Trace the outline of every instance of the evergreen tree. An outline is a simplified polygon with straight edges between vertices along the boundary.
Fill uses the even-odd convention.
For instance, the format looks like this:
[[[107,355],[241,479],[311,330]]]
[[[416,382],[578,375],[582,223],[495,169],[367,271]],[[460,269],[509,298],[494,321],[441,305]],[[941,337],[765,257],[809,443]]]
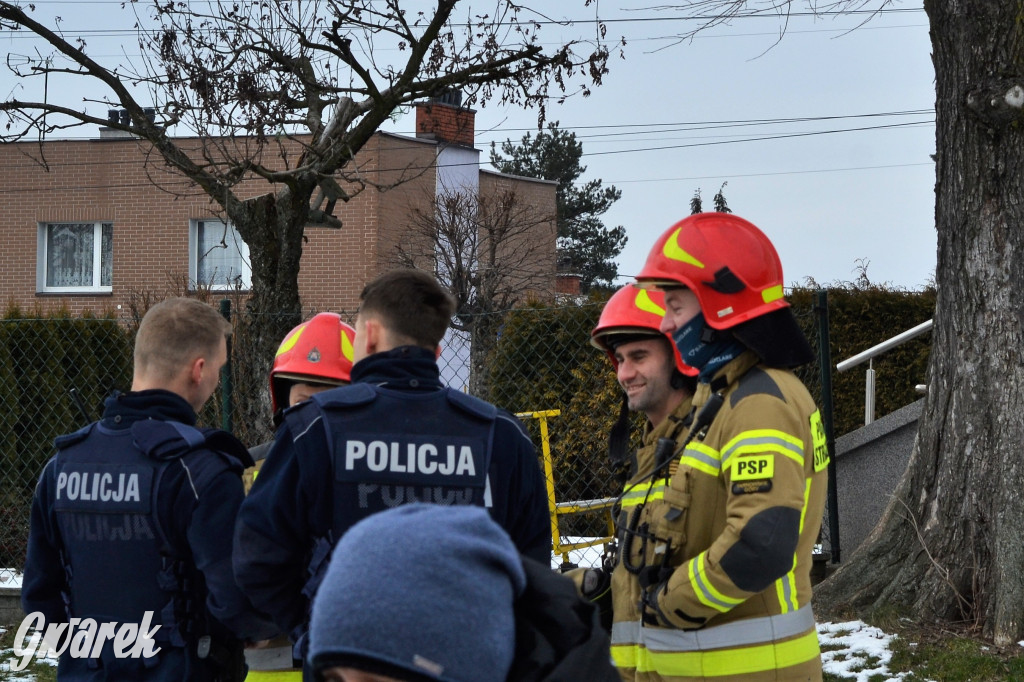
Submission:
[[[490,161],[498,171],[509,174],[557,181],[558,235],[559,264],[565,264],[581,276],[581,285],[585,291],[595,284],[611,286],[617,275],[617,264],[614,260],[621,252],[627,241],[624,226],[606,227],[600,218],[622,194],[615,186],[604,187],[601,179],[580,180],[587,167],[580,164],[583,150],[574,133],[559,129],[556,121],[534,136],[527,132],[518,145],[509,140],[502,143],[500,152],[492,145]]]

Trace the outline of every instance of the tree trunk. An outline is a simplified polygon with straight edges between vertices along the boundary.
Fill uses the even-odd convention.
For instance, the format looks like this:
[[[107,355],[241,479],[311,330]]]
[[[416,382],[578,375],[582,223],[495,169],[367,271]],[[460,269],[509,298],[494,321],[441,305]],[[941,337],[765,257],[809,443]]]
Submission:
[[[252,290],[243,314],[238,316],[234,338],[233,366],[236,433],[249,447],[271,439],[274,433],[269,400],[268,377],[277,348],[288,331],[301,322],[302,312],[298,289],[298,276],[303,240],[302,236],[309,209],[309,192],[286,189],[274,194],[267,194],[244,202],[232,208],[229,215],[250,248],[252,275]]]
[[[901,614],[924,621],[968,622],[999,646],[1024,639],[1024,457],[1024,364],[1021,359],[1024,321],[1024,163],[1024,122],[1020,108],[1024,98],[1024,3],[1017,0],[924,0],[931,27],[937,94],[937,149],[936,220],[938,236],[937,299],[928,388],[917,439],[908,468],[878,526],[848,562],[818,589],[816,600],[827,607],[871,608],[891,605]]]
[[[484,400],[491,400],[490,382],[491,356],[497,342],[498,330],[503,317],[496,313],[479,313],[474,315],[469,326],[470,336],[470,370],[469,393]]]

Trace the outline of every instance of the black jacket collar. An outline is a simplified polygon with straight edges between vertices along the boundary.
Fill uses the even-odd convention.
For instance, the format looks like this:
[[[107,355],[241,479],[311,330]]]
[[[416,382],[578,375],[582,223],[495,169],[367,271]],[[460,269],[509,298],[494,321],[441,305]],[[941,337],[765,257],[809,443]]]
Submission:
[[[392,388],[422,390],[436,390],[443,387],[439,375],[439,370],[434,353],[424,348],[416,346],[400,346],[400,347],[368,356],[355,364],[351,373],[352,383],[371,383]]]

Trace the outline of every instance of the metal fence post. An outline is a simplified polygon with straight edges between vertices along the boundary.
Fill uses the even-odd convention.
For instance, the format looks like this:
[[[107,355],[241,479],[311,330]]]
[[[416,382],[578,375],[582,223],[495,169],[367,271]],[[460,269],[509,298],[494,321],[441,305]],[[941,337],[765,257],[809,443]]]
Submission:
[[[830,348],[828,304],[828,290],[818,290],[815,307],[817,314],[819,349],[819,357],[821,376],[822,422],[826,433],[827,445],[830,454],[829,473],[827,497],[831,559],[832,563],[839,563],[841,558],[839,532],[837,486],[837,471],[835,445],[833,412],[832,367]]]
[[[233,432],[232,408],[233,404],[232,397],[233,393],[231,364],[231,338],[230,335],[227,339],[227,359],[221,371],[221,428],[229,433]],[[220,299],[220,313],[227,321],[231,322],[231,303],[229,299]]]

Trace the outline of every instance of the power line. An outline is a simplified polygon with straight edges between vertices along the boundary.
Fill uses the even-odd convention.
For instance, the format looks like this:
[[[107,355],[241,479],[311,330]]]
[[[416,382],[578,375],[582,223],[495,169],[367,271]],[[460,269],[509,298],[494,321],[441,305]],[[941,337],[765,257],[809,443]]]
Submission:
[[[817,169],[809,170],[797,170],[739,174],[735,173],[725,173],[716,175],[667,178],[650,178],[631,180],[609,180],[608,183],[617,185],[622,184],[707,180],[778,176],[783,175],[793,175],[873,170],[878,170],[926,166],[934,166],[934,162],[922,162],[918,163],[894,164],[883,165]]]
[[[578,138],[591,138],[637,134],[644,134],[648,132],[670,132],[764,125],[774,125],[788,123],[800,123],[850,119],[907,116],[934,115],[934,108],[926,109],[906,110],[857,114],[759,119],[745,119],[714,121],[702,121],[654,123],[608,124],[572,126],[559,126],[559,130],[570,131],[639,128],[645,129],[635,132],[604,133],[589,135],[577,135]],[[543,132],[533,128],[508,128],[504,132]],[[664,128],[660,130],[649,131],[649,128]]]
[[[739,143],[746,142],[753,142],[793,138],[840,133],[911,127],[933,124],[935,120],[923,122],[914,122],[852,128],[775,135],[728,140],[677,145],[670,145],[599,152],[584,152],[582,156],[593,156],[666,150]]]
[[[670,145],[592,152],[584,152],[582,156],[596,156],[697,147],[748,142],[755,142],[851,132],[863,132],[875,130],[884,130],[929,125],[934,124],[934,120],[835,129],[820,131],[808,131],[751,137],[728,140],[720,140],[679,145]],[[65,168],[79,166],[115,165],[121,163],[116,161],[108,162],[71,162],[64,164],[50,163],[49,166]],[[39,166],[33,162],[0,166],[0,170],[12,170]],[[379,169],[379,172],[393,172],[405,170],[423,170],[427,167],[412,167],[408,168],[399,168]],[[393,147],[382,145],[380,150],[385,151],[391,149],[404,149],[405,146],[396,142]],[[474,163],[451,164],[452,167],[487,164],[486,160]],[[86,138],[64,140],[69,142],[82,141]],[[822,117],[827,120],[844,117]],[[852,115],[858,117],[863,115]]]
[[[932,162],[913,163],[835,168],[823,168],[804,170],[794,170],[754,173],[724,173],[712,175],[665,178],[646,178],[630,180],[609,180],[608,185],[705,180],[713,180],[809,174],[865,171],[930,166],[935,166]],[[61,191],[119,190],[151,187],[158,183],[160,187],[169,188],[173,186],[186,187],[194,183],[185,179],[157,183],[151,182],[62,186]],[[0,189],[0,194],[24,194],[52,192],[53,187],[39,188]],[[206,196],[205,192],[201,190],[180,192],[180,196]]]
[[[789,18],[810,18],[852,16],[870,16],[894,14],[923,13],[925,8],[881,8],[874,10],[845,10],[790,12],[781,13],[773,12],[753,12],[727,16],[711,14],[707,15],[693,15],[646,17],[589,18],[556,20],[551,19],[535,20],[527,19],[517,22],[497,22],[492,25],[497,27],[530,24],[561,26],[568,26],[592,24],[637,24],[720,21],[726,23],[736,20],[759,19],[773,19],[777,21]],[[63,28],[59,29],[62,34],[72,34],[83,37],[111,37],[134,36],[141,32],[158,30],[161,26],[155,26],[150,29],[145,28],[121,29],[88,29],[78,30]],[[80,0],[73,2],[38,0],[32,4],[47,5],[125,4],[120,0]],[[26,35],[24,31],[14,30],[0,30],[0,37],[26,38],[37,37],[33,34]],[[664,39],[671,39],[677,36],[665,36]],[[211,32],[217,30],[211,28],[204,31]],[[835,29],[819,29],[826,31]]]

